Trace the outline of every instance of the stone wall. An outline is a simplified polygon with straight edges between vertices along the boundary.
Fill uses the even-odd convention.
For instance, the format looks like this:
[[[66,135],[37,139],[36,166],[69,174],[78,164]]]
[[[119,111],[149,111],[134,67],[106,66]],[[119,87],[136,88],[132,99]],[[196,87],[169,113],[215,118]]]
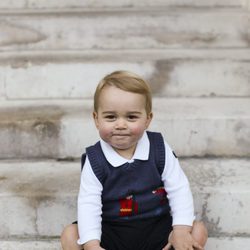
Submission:
[[[59,236],[64,226],[76,219],[76,199],[79,186],[80,166],[80,157],[86,146],[95,142],[99,138],[91,117],[92,107],[92,97],[98,81],[106,74],[119,69],[131,70],[141,75],[150,83],[153,93],[153,103],[154,119],[150,128],[161,132],[180,158],[180,162],[189,178],[195,201],[195,212],[207,225],[209,232],[208,250],[229,250],[228,244],[236,250],[246,249],[250,242],[249,205],[250,107],[250,25],[249,0],[223,0],[219,1],[191,0],[141,0],[137,1],[127,0],[110,1],[46,0],[0,1],[0,214],[4,216],[0,218],[0,249],[7,250],[11,249],[46,250],[59,249]]]

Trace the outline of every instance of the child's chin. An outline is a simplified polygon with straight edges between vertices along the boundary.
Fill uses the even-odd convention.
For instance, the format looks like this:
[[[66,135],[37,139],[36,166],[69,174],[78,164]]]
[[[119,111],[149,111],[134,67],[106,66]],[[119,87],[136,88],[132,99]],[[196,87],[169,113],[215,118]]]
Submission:
[[[115,145],[112,147],[118,150],[127,150],[128,148],[128,147],[121,145]]]

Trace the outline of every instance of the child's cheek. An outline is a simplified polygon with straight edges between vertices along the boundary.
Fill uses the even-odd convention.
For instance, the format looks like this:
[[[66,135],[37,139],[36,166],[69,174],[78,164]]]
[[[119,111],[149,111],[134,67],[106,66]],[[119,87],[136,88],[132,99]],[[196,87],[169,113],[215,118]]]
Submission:
[[[100,127],[99,132],[101,137],[104,138],[108,137],[111,131],[109,128],[110,127],[105,126],[101,126],[103,127]]]
[[[144,132],[145,128],[142,126],[138,126],[131,128],[131,132],[135,135],[140,135]]]

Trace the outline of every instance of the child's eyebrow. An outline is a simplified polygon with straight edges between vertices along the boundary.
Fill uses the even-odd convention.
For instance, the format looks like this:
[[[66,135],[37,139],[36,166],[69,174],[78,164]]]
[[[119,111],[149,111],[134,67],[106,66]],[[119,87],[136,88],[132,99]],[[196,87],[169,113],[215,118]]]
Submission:
[[[108,114],[112,113],[112,114],[117,112],[113,111],[103,111],[102,114]]]
[[[130,114],[141,114],[141,112],[139,111],[130,111],[126,113]]]
[[[125,113],[130,115],[132,114],[133,115],[139,115],[142,113],[139,111],[129,111]],[[110,114],[115,114],[118,112],[114,111],[103,111],[102,113],[103,115]]]

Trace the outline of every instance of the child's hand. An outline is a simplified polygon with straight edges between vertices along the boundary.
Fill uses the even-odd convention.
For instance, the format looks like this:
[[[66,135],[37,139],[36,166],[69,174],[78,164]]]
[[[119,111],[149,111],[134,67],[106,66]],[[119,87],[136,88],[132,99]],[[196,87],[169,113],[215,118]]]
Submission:
[[[84,250],[106,250],[100,246],[100,242],[97,240],[92,240],[84,244]]]
[[[100,246],[92,246],[91,248],[88,247],[87,249],[85,246],[84,250],[106,250]]]
[[[174,228],[172,232],[170,233],[169,240],[168,244],[163,248],[163,250],[167,250],[171,249],[171,246],[173,246],[175,250],[203,250],[203,246],[202,248],[193,238],[191,234],[191,227],[187,226],[174,226]]]

